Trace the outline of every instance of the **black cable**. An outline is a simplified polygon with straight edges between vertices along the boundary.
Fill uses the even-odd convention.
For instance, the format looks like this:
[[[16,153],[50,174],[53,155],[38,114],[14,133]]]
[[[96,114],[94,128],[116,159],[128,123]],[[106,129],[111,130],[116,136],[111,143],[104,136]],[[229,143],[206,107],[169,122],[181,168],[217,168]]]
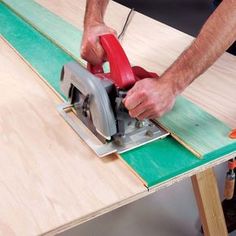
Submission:
[[[129,14],[128,14],[125,22],[121,32],[118,36],[118,39],[120,39],[123,35],[124,34],[130,19],[130,17],[134,10],[134,8],[132,8],[129,12]]]

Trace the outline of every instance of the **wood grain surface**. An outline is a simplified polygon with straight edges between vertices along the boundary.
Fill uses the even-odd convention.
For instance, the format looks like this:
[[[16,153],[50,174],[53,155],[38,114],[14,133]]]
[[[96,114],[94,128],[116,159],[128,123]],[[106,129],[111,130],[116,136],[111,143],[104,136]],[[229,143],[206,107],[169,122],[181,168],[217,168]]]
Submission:
[[[1,133],[0,140],[1,153],[0,160],[1,171],[0,176],[0,207],[1,211],[0,228],[0,235],[34,235],[47,232],[60,226],[75,220],[85,221],[88,214],[98,211],[94,216],[102,213],[121,204],[129,198],[137,199],[137,194],[142,194],[147,190],[132,173],[128,171],[123,163],[114,156],[103,160],[96,157],[93,153],[78,137],[59,115],[54,107],[61,101],[36,74],[6,43],[3,39],[0,39],[0,72],[1,76],[0,85],[1,98],[0,105],[0,129]]]
[[[73,59],[67,55],[64,51],[55,45],[27,23],[23,21],[7,8],[0,4],[0,15],[1,19],[0,24],[0,32],[25,60],[43,77],[45,81],[52,89],[58,93],[60,93],[59,79],[61,70],[63,64]],[[197,167],[208,164],[211,161],[216,159],[215,156],[211,156],[206,157],[202,160],[198,160],[193,154],[188,151],[181,145],[172,138],[170,137],[163,140],[159,140],[123,154],[119,157],[127,163],[130,169],[138,175],[148,188],[154,187],[158,184],[170,181],[177,176],[183,175],[187,172],[197,168]],[[233,151],[233,147],[230,146],[230,150],[224,148],[222,153],[216,152],[220,157]]]
[[[193,188],[195,195],[201,221],[204,233],[204,236],[227,236],[228,234],[227,228],[225,223],[224,214],[222,208],[221,201],[219,193],[215,174],[213,169],[209,169],[205,171],[200,173],[199,173],[191,178],[192,182]]]
[[[226,150],[232,150],[232,141],[227,138],[227,136],[229,129],[212,117],[200,110],[195,106],[183,99],[179,99],[173,111],[168,115],[161,119],[162,123],[170,130],[177,140],[184,144],[187,147],[196,155],[200,157],[207,155],[214,155],[218,158],[219,154],[226,145]],[[49,37],[53,37],[57,41],[58,38],[62,33],[66,23],[64,21],[61,27],[60,22],[62,21],[48,12],[36,8],[36,10],[41,12],[41,15],[39,14],[35,16],[34,14],[30,14],[30,9],[34,9],[38,5],[32,1],[26,0],[24,2],[28,7],[26,11],[23,3],[18,3],[14,0],[4,0],[25,17],[38,28],[45,33],[47,33]],[[57,27],[57,30],[55,31],[56,35],[51,32],[47,29],[45,29],[45,25],[40,22],[40,16],[42,17],[43,13],[46,19],[49,16],[51,20],[49,25]],[[74,40],[70,40],[67,34],[67,43],[76,45],[76,43]],[[166,28],[171,29],[167,26],[161,25],[162,28]],[[147,18],[139,14],[141,18],[141,16],[146,19]],[[69,24],[67,28],[72,27]],[[72,28],[70,29],[73,31],[76,29]],[[44,20],[49,23],[49,21],[45,19]],[[185,110],[185,113],[180,111]],[[132,25],[130,23],[130,28]],[[229,149],[227,146],[229,144]],[[225,151],[222,155],[226,153]],[[175,120],[178,119],[178,122]],[[188,106],[186,105],[191,104]],[[79,43],[79,37],[78,40]]]
[[[2,94],[7,94],[1,104],[5,108],[1,111],[8,115],[4,120],[4,129],[8,128],[7,133],[10,137],[4,134],[1,139],[6,154],[1,166],[6,166],[1,175],[2,192],[1,197],[1,209],[3,209],[4,215],[1,220],[1,229],[4,235],[13,235],[16,231],[23,235],[31,235],[53,230],[54,233],[76,225],[86,220],[147,194],[135,178],[123,169],[123,166],[119,160],[105,161],[97,160],[86,146],[81,143],[77,146],[78,138],[63,120],[59,118],[54,106],[61,101],[41,82],[32,82],[37,76],[1,41],[1,70],[5,71],[4,75],[7,79],[1,81],[2,85],[1,90]],[[191,41],[191,37],[142,15],[136,12],[132,22],[129,27],[123,40],[123,44],[133,64],[142,65],[149,69],[162,73]],[[212,68],[186,90],[184,94],[196,103],[221,120],[233,127],[236,123],[235,82],[234,78],[235,72],[235,57],[225,54]],[[39,2],[75,25],[81,24],[84,1],[75,1],[69,0],[52,1],[37,0]],[[115,14],[112,9],[117,4],[112,2],[108,9],[109,25],[120,27],[121,21],[113,20],[112,16],[118,14],[123,16],[122,23],[129,9],[121,7]],[[199,168],[187,173],[152,189],[151,192],[176,182],[199,171]],[[207,164],[203,168],[218,164],[231,157],[224,158]],[[29,134],[25,137],[21,137],[21,132],[15,132],[12,128],[16,127]],[[37,97],[44,98],[43,103],[47,103],[46,108],[35,105],[42,101]],[[35,137],[49,136],[48,141],[32,138],[32,132]],[[52,110],[52,116],[44,116],[46,110]],[[66,158],[59,156],[53,156],[54,152],[63,154]],[[38,87],[33,89],[28,84],[36,83]],[[93,183],[93,188],[87,188],[86,183]],[[14,109],[17,104],[25,109]],[[47,155],[40,155],[45,148]],[[16,114],[20,117],[20,121],[14,117]],[[30,155],[25,155],[21,158],[25,152],[30,152]],[[31,222],[30,227],[24,228],[29,222]],[[65,143],[69,150],[62,147]],[[7,92],[13,88],[13,94]],[[18,86],[14,86],[17,80],[19,82]],[[28,141],[34,145],[27,145]],[[9,144],[12,138],[14,143]],[[12,67],[12,70],[5,70]],[[19,74],[14,72],[19,70]],[[35,154],[33,150],[38,150]],[[65,154],[70,151],[70,155]],[[88,173],[93,175],[88,177]],[[12,145],[13,149],[8,146]]]
[[[181,103],[177,103],[171,115],[174,114],[174,121],[178,121],[175,126],[181,130],[185,130],[187,136],[189,131],[185,129],[193,124],[193,128],[190,129],[190,142],[192,137],[199,136],[198,129],[201,135],[201,129],[205,130],[205,125],[210,123],[209,127],[216,133],[214,136],[218,142],[204,143],[211,150],[214,143],[222,148],[216,150],[216,151],[205,156],[203,160],[197,160],[195,156],[180,145],[172,138],[167,138],[163,141],[157,141],[134,150],[124,153],[120,156],[128,165],[132,171],[136,173],[149,188],[154,187],[163,182],[169,181],[177,176],[183,175],[187,172],[207,164],[235,150],[234,144],[226,146],[222,138],[218,134],[227,137],[228,128],[214,118],[201,110],[195,105],[181,107],[180,104],[186,105],[187,100],[182,98]],[[61,69],[63,64],[73,59],[66,54],[62,49],[56,46],[49,40],[43,36],[36,30],[29,25],[2,4],[0,4],[0,15],[2,20],[0,22],[0,31],[2,34],[28,63],[36,70],[54,90],[60,93],[59,78]],[[182,120],[175,112],[178,107],[180,114],[184,108],[187,116]],[[191,114],[191,122],[188,120]],[[194,127],[197,121],[198,126]],[[50,68],[46,65],[50,64]],[[191,133],[192,129],[195,133]]]
[[[182,98],[177,100],[176,105],[172,112],[162,117],[159,121],[163,126],[171,132],[173,136],[198,157],[202,158],[207,155],[214,155],[218,157],[222,149],[229,150],[228,145],[232,149],[233,142],[236,150],[236,142],[228,138],[228,134],[231,129],[216,119],[185,99]],[[24,0],[22,3],[15,0],[3,0],[38,29],[63,48],[76,58],[78,58],[78,50],[77,48],[81,40],[81,32],[72,25],[71,24],[67,24],[59,18],[50,14],[50,12],[45,11],[34,2],[29,0]],[[81,1],[78,5],[77,9],[81,11],[80,18],[80,23],[83,22],[84,5],[85,1]],[[129,28],[132,28],[134,24],[136,25],[135,21],[140,18],[149,19],[151,18],[144,17],[140,14],[136,13],[131,22]],[[120,5],[111,2],[111,7],[117,7],[116,12],[120,8],[122,9]],[[72,6],[69,3],[66,8],[65,3],[60,6],[66,9]],[[122,19],[121,15],[119,20],[117,16],[112,18],[117,18],[122,26]],[[137,40],[130,45],[137,44],[143,43]],[[167,29],[171,27],[163,26],[161,27]],[[80,28],[82,25],[76,22],[75,25],[78,24]],[[161,34],[160,30],[155,33],[157,34]],[[144,45],[140,45],[140,49],[144,47]],[[51,10],[52,6],[53,5],[49,5]],[[108,11],[108,15],[112,10]],[[141,51],[139,55],[142,55]],[[109,22],[109,17],[107,21]]]
[[[220,156],[221,150],[225,150],[226,154],[228,152],[226,150],[236,150],[236,144],[235,140],[228,137],[228,136],[231,131],[230,127],[229,127],[222,122],[217,119],[194,104],[190,101],[181,96],[179,96],[175,105],[171,112],[166,114],[162,117],[157,120],[161,125],[165,127],[171,132],[172,136],[188,149],[196,155],[197,157],[205,159],[208,156]]]

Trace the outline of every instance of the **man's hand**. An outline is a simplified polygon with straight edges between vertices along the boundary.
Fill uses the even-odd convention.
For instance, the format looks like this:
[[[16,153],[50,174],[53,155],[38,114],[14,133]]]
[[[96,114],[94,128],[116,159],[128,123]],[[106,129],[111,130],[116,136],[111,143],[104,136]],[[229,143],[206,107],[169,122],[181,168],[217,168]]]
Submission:
[[[107,26],[103,23],[98,23],[87,27],[84,32],[81,47],[81,57],[85,60],[94,65],[102,64],[105,60],[105,54],[103,49],[99,41],[99,36],[106,34],[116,34],[115,30]]]
[[[175,101],[175,97],[174,90],[170,82],[161,78],[157,78],[155,79],[151,78],[147,78],[139,81],[134,85],[132,89],[129,90],[125,99],[124,100],[124,104],[129,111],[130,116],[137,118],[140,120],[147,119],[152,119],[160,117],[165,113],[171,110],[174,105]]]
[[[165,72],[159,79],[145,79],[137,82],[134,86],[128,93],[124,101],[124,103],[131,116],[140,119],[146,118],[151,119],[162,116],[164,113],[169,111],[173,106],[175,101],[175,97],[179,94],[200,75],[215,62],[218,57],[236,40],[236,0],[224,0],[211,16],[208,19],[202,28],[199,34],[190,47],[183,52],[179,57]]]

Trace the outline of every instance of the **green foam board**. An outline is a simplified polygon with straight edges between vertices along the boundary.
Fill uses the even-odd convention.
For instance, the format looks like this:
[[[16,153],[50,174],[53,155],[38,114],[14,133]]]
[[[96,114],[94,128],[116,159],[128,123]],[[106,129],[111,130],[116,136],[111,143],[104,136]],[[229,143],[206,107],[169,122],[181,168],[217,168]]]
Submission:
[[[146,183],[147,187],[152,187],[161,183],[167,181],[176,177],[180,175],[191,171],[196,168],[203,166],[208,163],[217,159],[220,157],[235,151],[235,145],[230,146],[226,149],[223,149],[215,155],[206,155],[203,159],[199,159],[188,150],[182,147],[183,146],[170,136],[163,139],[155,141],[144,146],[140,147],[128,152],[122,154],[122,157],[125,162],[135,170],[142,179]]]
[[[196,158],[193,154],[186,149],[171,137],[169,137],[162,140],[159,140],[123,154],[121,156],[128,165],[135,170],[138,175],[145,181],[147,186],[151,187],[175,177],[186,172],[190,171],[195,168],[203,165],[222,156],[230,153],[236,150],[235,143],[233,143],[225,148],[212,152],[211,155],[205,155],[205,158],[201,160]],[[0,3],[0,33],[21,55],[27,61],[32,65],[38,73],[42,75],[55,90],[60,94],[59,83],[60,72],[63,65],[69,61],[73,60],[73,58],[60,48],[54,44],[30,25],[24,21],[2,3]]]
[[[228,136],[231,130],[227,125],[217,119],[213,116],[203,110],[199,107],[183,97],[179,96],[175,105],[171,112],[168,113],[159,119],[158,121],[172,133],[172,135],[175,135],[189,147],[193,150],[198,157],[204,157],[207,155],[215,155],[215,152],[233,145],[236,147],[236,143],[235,140],[229,138]]]
[[[81,32],[77,30],[77,28],[70,24],[66,22],[59,17],[49,11],[48,11],[35,1],[31,0],[5,0],[1,2],[3,2],[10,8],[22,17],[23,17],[25,21],[29,22],[38,30],[49,38],[56,44],[62,48],[67,51],[67,53],[80,60],[79,48],[80,50],[80,44],[82,37]]]
[[[3,37],[7,39],[10,44],[29,62],[42,77],[46,79],[49,83],[56,91],[62,95],[60,90],[59,83],[60,73],[63,64],[67,63],[74,59],[67,54],[63,50],[56,46],[50,41],[34,29],[29,25],[25,23],[22,19],[16,16],[11,10],[7,8],[4,4],[0,3],[0,32]]]

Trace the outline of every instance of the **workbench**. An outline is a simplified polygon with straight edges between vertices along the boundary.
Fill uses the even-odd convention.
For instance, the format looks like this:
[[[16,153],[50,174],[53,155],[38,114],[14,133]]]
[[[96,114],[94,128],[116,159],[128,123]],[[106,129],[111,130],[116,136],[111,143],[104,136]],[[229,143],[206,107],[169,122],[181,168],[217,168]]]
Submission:
[[[0,175],[1,184],[0,205],[1,212],[0,229],[0,235],[53,235],[73,227],[148,195],[191,176],[205,235],[227,235],[216,182],[212,167],[233,158],[234,152],[186,172],[161,183],[150,189],[146,188],[137,176],[133,174],[121,160],[115,156],[99,159],[95,155],[58,114],[55,107],[62,102],[60,97],[50,88],[32,66],[22,59],[21,55],[1,36],[0,42],[1,102],[0,128],[2,134],[0,138],[1,155],[0,162],[2,167]],[[122,44],[132,64],[141,65],[151,71],[155,71],[161,74],[194,39],[190,36],[136,12],[122,40]],[[235,90],[236,58],[226,52],[213,66],[184,91],[183,95],[208,112],[234,129],[236,125],[236,95]],[[85,1],[63,0],[37,0],[38,3],[76,27],[82,30]],[[128,13],[129,9],[111,1],[107,10],[106,23],[120,32]]]

